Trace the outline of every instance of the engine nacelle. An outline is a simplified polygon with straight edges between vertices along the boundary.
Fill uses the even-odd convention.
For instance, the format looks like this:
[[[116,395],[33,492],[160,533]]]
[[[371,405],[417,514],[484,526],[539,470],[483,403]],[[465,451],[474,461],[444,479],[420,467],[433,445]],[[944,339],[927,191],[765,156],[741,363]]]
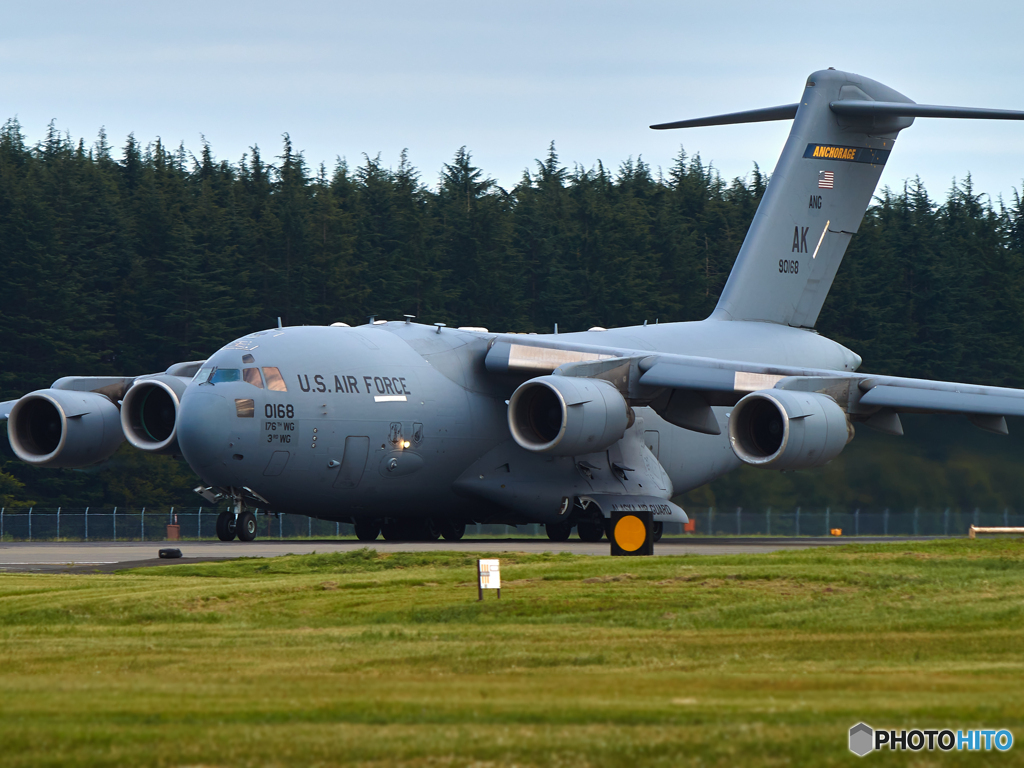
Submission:
[[[118,408],[110,399],[94,392],[48,389],[31,392],[19,399],[12,408],[8,421],[8,435],[13,450],[21,461],[38,466],[73,468],[90,466],[109,458],[117,449],[123,440]]]
[[[793,470],[821,466],[836,457],[853,437],[854,430],[842,408],[832,398],[818,393],[783,390],[762,390],[746,395],[735,406],[729,419],[729,434],[731,446],[737,457],[747,464],[781,470]]]
[[[180,454],[177,439],[176,423],[180,405],[180,399],[188,384],[187,380],[180,377],[165,374],[137,380],[123,398],[120,417],[124,435],[131,445],[140,450],[160,454]]]
[[[611,383],[596,379],[549,375],[533,379],[520,385],[509,400],[508,419],[510,430],[517,444],[530,451],[562,456],[582,455],[603,450],[621,439],[634,419],[632,411],[619,391]]]

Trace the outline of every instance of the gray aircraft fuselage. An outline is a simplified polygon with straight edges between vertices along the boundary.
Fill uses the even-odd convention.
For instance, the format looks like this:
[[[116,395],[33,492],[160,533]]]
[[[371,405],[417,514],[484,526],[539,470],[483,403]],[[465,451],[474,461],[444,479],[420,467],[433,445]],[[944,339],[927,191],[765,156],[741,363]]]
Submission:
[[[496,334],[391,322],[357,327],[290,327],[253,333],[224,347],[207,360],[203,369],[241,370],[271,366],[279,370],[288,391],[275,391],[240,380],[200,383],[208,375],[201,372],[182,395],[178,437],[185,459],[207,484],[217,487],[248,487],[267,500],[273,510],[315,515],[324,519],[393,518],[458,515],[471,519],[513,523],[557,521],[561,497],[604,491],[612,473],[608,451],[586,456],[556,457],[523,450],[509,436],[507,413],[509,395],[531,375],[497,375],[484,369],[484,358]],[[848,349],[812,332],[757,323],[706,320],[522,338],[716,357],[839,370],[854,370],[861,360]],[[739,466],[726,434],[706,435],[670,425],[649,408],[636,408],[636,419],[622,442],[655,459],[616,485],[616,490],[667,497],[699,486]],[[588,477],[577,468],[582,460],[598,468]],[[729,409],[718,408],[720,423]]]

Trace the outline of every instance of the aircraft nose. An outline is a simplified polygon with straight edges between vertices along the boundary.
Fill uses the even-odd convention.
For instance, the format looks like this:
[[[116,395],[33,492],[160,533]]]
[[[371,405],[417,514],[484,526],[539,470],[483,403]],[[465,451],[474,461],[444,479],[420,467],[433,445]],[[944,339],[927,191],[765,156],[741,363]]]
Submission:
[[[184,458],[195,471],[223,462],[228,438],[228,425],[224,423],[228,415],[228,402],[225,398],[212,392],[192,391],[182,398],[178,417],[177,432],[178,442]]]

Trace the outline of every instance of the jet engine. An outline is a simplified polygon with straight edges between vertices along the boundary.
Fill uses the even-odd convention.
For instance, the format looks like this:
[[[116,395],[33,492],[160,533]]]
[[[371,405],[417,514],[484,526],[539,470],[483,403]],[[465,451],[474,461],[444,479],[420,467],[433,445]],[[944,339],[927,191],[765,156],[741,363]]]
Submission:
[[[105,396],[94,392],[48,389],[31,392],[19,399],[12,408],[8,421],[8,434],[13,451],[22,461],[38,466],[72,468],[84,467],[106,460],[116,451],[123,439],[117,406]]]
[[[621,439],[634,419],[633,412],[617,389],[605,380],[548,375],[529,380],[518,387],[509,400],[508,419],[510,430],[517,444],[530,451],[561,456],[581,455],[601,451]]]
[[[142,451],[160,454],[180,454],[177,439],[177,417],[181,396],[187,386],[188,381],[180,377],[164,374],[137,380],[125,395],[122,402],[120,418],[124,434],[130,444]]]
[[[781,470],[804,469],[823,465],[835,458],[853,437],[854,430],[842,408],[830,397],[818,393],[783,390],[764,390],[751,393],[742,398],[733,409],[729,421],[729,434],[731,446],[737,457],[747,464]]]

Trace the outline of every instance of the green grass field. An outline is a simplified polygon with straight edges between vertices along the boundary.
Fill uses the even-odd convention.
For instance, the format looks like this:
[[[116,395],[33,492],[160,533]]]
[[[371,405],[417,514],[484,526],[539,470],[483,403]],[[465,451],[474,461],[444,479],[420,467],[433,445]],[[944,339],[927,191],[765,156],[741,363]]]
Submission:
[[[1024,542],[947,540],[915,544],[856,545],[764,555],[609,558],[562,555],[505,555],[501,599],[490,593],[477,603],[473,553],[396,554],[356,553],[161,567],[113,575],[0,575],[0,766],[135,765],[613,766],[808,765],[865,764],[846,750],[847,729],[859,720],[889,728],[1007,728],[1024,738]],[[863,758],[906,765],[1024,763],[1024,741],[1006,753],[890,753]]]

